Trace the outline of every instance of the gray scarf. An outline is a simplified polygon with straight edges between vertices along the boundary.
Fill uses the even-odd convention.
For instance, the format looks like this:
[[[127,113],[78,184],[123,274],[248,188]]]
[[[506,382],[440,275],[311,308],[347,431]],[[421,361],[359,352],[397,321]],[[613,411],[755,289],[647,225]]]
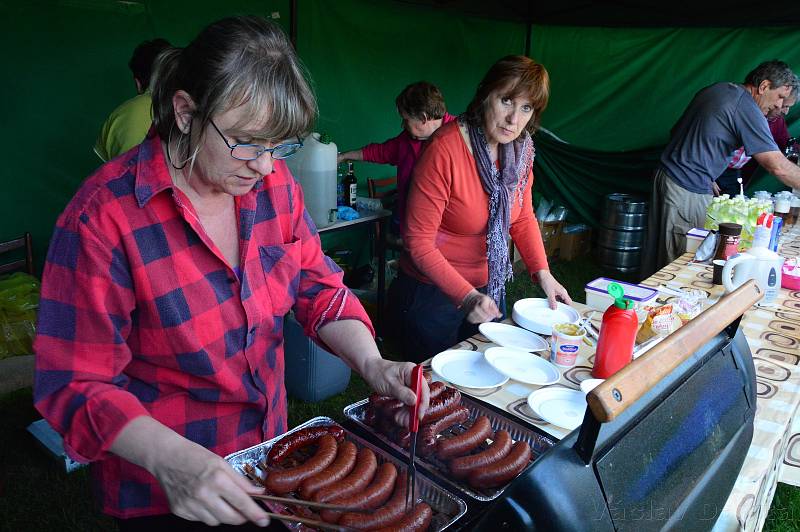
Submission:
[[[505,283],[513,278],[513,271],[509,256],[508,236],[509,234],[511,202],[516,194],[522,208],[523,197],[534,155],[533,143],[530,134],[526,131],[517,139],[511,142],[497,145],[501,170],[497,169],[491,158],[487,142],[482,128],[467,122],[470,140],[483,188],[489,196],[489,214],[487,236],[488,281],[487,293],[500,308],[505,295]]]

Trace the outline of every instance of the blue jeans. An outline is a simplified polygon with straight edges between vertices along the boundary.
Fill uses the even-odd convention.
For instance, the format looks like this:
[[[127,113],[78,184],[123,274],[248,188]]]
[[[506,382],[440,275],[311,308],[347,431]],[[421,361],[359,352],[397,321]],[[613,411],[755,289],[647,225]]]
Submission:
[[[402,358],[409,361],[420,362],[433,356],[478,333],[478,325],[467,322],[465,312],[460,309],[435,285],[421,282],[401,271],[391,285],[388,294],[390,332],[399,340]],[[485,294],[486,287],[477,289]],[[501,311],[506,307],[502,305]]]

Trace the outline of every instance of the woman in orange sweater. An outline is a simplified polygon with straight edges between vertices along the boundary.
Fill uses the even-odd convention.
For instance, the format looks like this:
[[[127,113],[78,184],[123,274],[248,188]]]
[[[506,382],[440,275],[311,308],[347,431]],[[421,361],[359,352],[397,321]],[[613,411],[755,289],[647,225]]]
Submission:
[[[484,77],[465,113],[456,121],[442,126],[429,141],[415,167],[409,192],[404,238],[406,249],[400,259],[400,273],[390,289],[389,299],[406,359],[420,361],[450,347],[477,332],[477,324],[502,317],[505,304],[505,284],[512,276],[508,240],[509,234],[520,252],[530,274],[541,286],[554,308],[557,300],[572,304],[569,295],[550,273],[538,225],[533,212],[531,191],[534,149],[531,137],[549,98],[549,76],[543,66],[524,56],[507,56],[493,65]]]

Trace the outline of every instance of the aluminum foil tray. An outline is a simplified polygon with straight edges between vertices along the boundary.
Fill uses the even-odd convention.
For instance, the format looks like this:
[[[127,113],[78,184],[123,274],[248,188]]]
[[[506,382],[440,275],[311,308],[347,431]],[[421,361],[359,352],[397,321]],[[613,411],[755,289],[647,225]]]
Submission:
[[[470,418],[465,424],[457,425],[442,434],[447,435],[455,435],[463,432],[471,425],[473,420],[480,416],[485,416],[489,419],[494,430],[507,430],[514,441],[522,440],[529,443],[533,452],[533,461],[556,444],[554,440],[521,424],[510,418],[497,413],[470,398],[466,394],[462,394],[461,404],[470,410]],[[422,457],[418,455],[415,461],[421,469],[456,493],[461,493],[482,502],[492,501],[502,494],[506,487],[480,490],[473,488],[465,482],[452,478],[445,462],[438,460],[435,456],[427,457]],[[379,440],[382,444],[391,448],[394,452],[407,457],[409,452],[365,423],[365,413],[369,400],[365,399],[344,408],[344,415],[362,430]],[[489,444],[485,444],[477,449],[485,449]]]
[[[448,529],[467,512],[467,506],[463,499],[441,487],[418,471],[416,478],[416,492],[418,497],[431,506],[433,513],[430,530],[437,531]],[[260,476],[265,476],[263,471],[256,466],[265,459],[273,444],[285,436],[308,427],[334,425],[339,426],[332,418],[320,416],[311,419],[284,434],[244,450],[234,452],[224,458],[238,472],[249,477],[245,472],[245,466],[250,465]],[[379,465],[385,462],[394,463],[399,472],[407,470],[407,463],[403,462],[387,451],[352,433],[345,428],[345,437],[360,447],[367,447],[375,452]],[[285,505],[271,502],[264,502],[271,511],[287,515],[295,515],[294,510]],[[309,527],[295,523],[285,523],[290,530],[299,531],[311,531]],[[319,519],[317,515],[311,517]]]

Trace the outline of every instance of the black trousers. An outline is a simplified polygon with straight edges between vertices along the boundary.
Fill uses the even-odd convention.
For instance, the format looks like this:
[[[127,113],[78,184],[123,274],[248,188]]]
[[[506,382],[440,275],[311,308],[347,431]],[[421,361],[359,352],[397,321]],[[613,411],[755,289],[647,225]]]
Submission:
[[[389,317],[389,334],[393,334],[400,344],[402,357],[407,361],[420,362],[433,356],[478,333],[478,326],[465,321],[465,313],[460,309],[440,290],[434,285],[421,282],[401,271],[391,285],[388,292]],[[478,290],[485,294],[484,287]]]

